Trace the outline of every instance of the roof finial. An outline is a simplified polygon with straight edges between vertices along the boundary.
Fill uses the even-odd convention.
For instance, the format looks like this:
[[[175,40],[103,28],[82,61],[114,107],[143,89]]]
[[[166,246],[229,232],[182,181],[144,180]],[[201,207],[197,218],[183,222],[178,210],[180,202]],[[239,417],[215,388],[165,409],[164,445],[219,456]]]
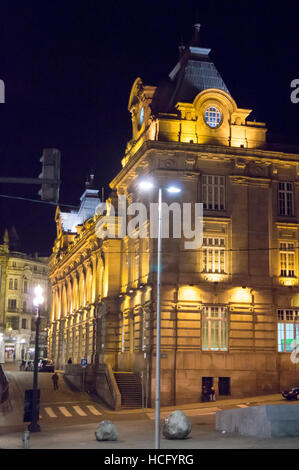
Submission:
[[[94,176],[93,172],[92,172],[87,179],[85,183],[86,190],[87,189],[92,189],[94,186]]]
[[[201,24],[197,23],[195,23],[194,26],[194,31],[193,44],[195,45],[199,43],[199,34],[201,26]]]
[[[183,54],[184,54],[185,48],[183,37],[182,33],[180,36],[180,39],[179,54],[181,58]]]
[[[9,244],[9,235],[8,230],[6,227],[3,239],[4,244],[7,245]]]

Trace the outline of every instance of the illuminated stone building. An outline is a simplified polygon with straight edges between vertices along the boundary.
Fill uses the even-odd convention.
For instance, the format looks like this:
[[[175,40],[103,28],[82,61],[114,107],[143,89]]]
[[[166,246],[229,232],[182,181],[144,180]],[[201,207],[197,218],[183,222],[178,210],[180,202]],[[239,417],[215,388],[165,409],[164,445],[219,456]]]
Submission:
[[[161,187],[174,182],[181,184],[182,192],[176,196],[162,195],[166,202],[203,202],[204,211],[203,246],[197,250],[185,250],[183,238],[163,239],[162,276],[162,361],[161,395],[163,404],[194,402],[200,401],[203,385],[213,383],[218,396],[245,396],[275,392],[299,382],[299,366],[290,360],[294,339],[299,339],[298,239],[299,235],[299,154],[266,143],[266,124],[248,120],[251,110],[238,107],[212,61],[208,49],[198,46],[197,31],[191,45],[180,48],[180,60],[169,75],[170,81],[158,87],[145,85],[138,77],[132,87],[128,106],[132,119],[132,139],[128,142],[121,170],[111,183],[112,194],[107,203],[107,213],[116,200],[116,195],[126,195],[127,203],[157,201],[157,190],[145,195],[138,190],[137,181],[148,175]],[[67,357],[72,357],[73,366],[67,370],[70,376],[77,373],[75,365],[84,357],[105,375],[105,380],[95,372],[95,388],[105,400],[108,394],[118,395],[113,372],[135,372],[142,384],[144,403],[153,404],[155,380],[155,364],[156,272],[157,240],[150,238],[97,238],[95,227],[101,217],[93,212],[98,200],[88,188],[82,198],[79,212],[65,214],[57,209],[56,219],[58,231],[50,266],[53,294],[51,345],[53,359],[63,366]],[[89,197],[94,200],[93,209],[83,217],[79,213]]]
[[[49,312],[51,304],[51,294],[48,276],[48,258],[36,255],[31,256],[20,251],[18,244],[18,238],[13,227],[9,233],[6,229],[3,242],[0,246],[0,363],[32,359],[34,358],[35,338],[35,320],[36,310],[33,305],[34,287],[39,284],[43,288],[45,301],[40,310],[41,318],[40,339],[39,344],[41,357],[46,357],[47,353],[47,330],[49,319]]]

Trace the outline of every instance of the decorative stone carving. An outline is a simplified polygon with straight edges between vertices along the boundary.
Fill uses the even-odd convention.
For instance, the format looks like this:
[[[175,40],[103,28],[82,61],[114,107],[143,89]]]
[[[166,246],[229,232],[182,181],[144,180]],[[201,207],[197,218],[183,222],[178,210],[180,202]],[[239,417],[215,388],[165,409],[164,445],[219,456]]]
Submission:
[[[173,168],[175,167],[175,163],[173,159],[168,159],[164,160],[160,160],[160,165],[158,166],[162,169],[168,169]]]
[[[191,430],[191,424],[187,417],[186,417],[185,413],[179,410],[175,410],[166,418],[164,423],[163,430],[163,434],[166,439],[184,439],[190,434]]]
[[[235,166],[237,169],[241,169],[244,170],[246,166],[247,163],[245,159],[239,158],[238,157],[235,161]]]

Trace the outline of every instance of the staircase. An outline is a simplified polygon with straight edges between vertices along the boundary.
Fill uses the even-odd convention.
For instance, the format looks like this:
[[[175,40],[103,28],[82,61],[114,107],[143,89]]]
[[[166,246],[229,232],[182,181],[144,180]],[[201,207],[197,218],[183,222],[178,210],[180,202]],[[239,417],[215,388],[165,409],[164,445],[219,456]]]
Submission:
[[[142,387],[138,373],[130,372],[113,372],[121,395],[121,408],[142,408]]]

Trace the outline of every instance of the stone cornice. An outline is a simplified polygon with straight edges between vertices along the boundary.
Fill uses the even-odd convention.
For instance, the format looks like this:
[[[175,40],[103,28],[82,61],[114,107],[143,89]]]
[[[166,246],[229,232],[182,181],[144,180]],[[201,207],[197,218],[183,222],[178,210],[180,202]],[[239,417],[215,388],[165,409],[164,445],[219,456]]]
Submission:
[[[257,157],[260,161],[260,162],[268,165],[273,164],[279,164],[298,165],[299,161],[299,154],[263,149],[231,147],[204,144],[162,141],[154,141],[148,140],[139,148],[137,152],[130,157],[126,165],[110,183],[110,187],[114,189],[119,185],[121,181],[135,165],[140,159],[140,164],[145,158],[150,150],[157,150],[169,153],[169,151],[176,153],[177,152],[182,152],[195,155],[202,154],[203,157],[211,158],[212,153],[214,158],[230,159],[241,158],[257,161]]]

